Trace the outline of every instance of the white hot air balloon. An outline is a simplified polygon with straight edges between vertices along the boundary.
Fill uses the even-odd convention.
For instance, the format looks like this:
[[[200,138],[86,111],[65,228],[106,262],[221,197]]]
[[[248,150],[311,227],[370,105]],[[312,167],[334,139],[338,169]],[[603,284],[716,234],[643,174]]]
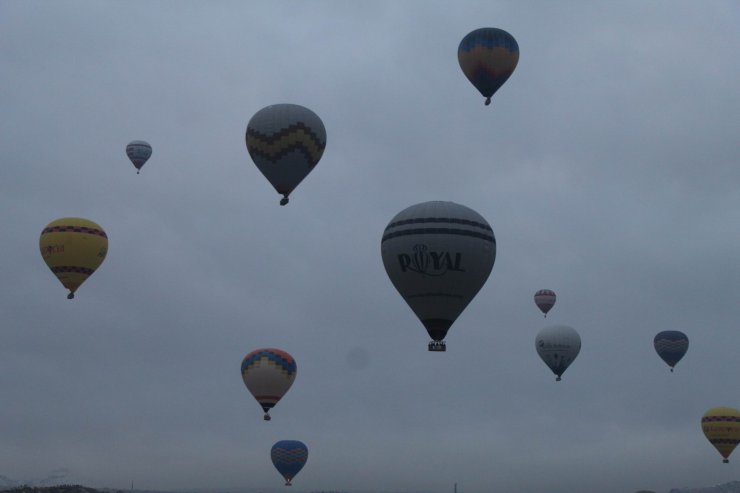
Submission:
[[[137,170],[137,174],[139,174],[140,170],[147,161],[152,156],[152,148],[150,144],[144,141],[138,140],[133,140],[126,147],[126,153],[129,158]]]
[[[385,228],[381,243],[381,253],[385,269],[392,283],[420,320],[433,340],[428,344],[429,351],[446,351],[444,339],[450,327],[486,282],[494,264],[496,252],[496,241],[492,228],[482,216],[470,208],[452,202],[432,201],[414,205],[398,213]]]
[[[271,420],[269,412],[287,392],[294,382],[297,372],[297,366],[293,357],[284,350],[273,348],[261,348],[248,353],[241,362],[241,373],[244,384],[264,411],[264,420]]]
[[[581,346],[581,340],[579,334],[571,327],[563,325],[554,325],[542,329],[537,335],[535,341],[535,346],[538,354],[541,358],[557,377],[555,381],[560,381],[562,375],[579,353]]]

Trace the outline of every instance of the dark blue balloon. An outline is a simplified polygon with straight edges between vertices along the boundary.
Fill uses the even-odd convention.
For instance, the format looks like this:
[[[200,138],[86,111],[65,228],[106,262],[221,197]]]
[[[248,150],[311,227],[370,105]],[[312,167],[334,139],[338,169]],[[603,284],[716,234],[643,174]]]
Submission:
[[[679,362],[686,353],[689,345],[689,341],[686,335],[679,331],[662,331],[655,336],[654,341],[654,347],[659,356],[670,366],[672,372],[674,366]]]
[[[271,459],[278,472],[286,479],[286,485],[290,485],[293,478],[304,466],[307,461],[308,454],[308,450],[305,444],[296,440],[282,440],[274,444],[271,450]]]
[[[504,30],[496,28],[481,28],[473,31],[464,37],[458,48],[458,61],[464,74],[486,99],[486,105],[490,104],[491,97],[506,81],[512,74],[518,62],[519,56],[519,47],[513,36]]]

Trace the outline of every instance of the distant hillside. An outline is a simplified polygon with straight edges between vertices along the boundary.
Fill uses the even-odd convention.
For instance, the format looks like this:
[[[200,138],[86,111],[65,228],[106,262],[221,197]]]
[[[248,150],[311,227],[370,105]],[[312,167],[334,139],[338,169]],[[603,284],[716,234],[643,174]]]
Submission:
[[[733,481],[728,483],[709,487],[686,489],[671,489],[669,493],[740,493],[740,481]]]
[[[23,485],[24,486],[19,486],[9,489],[3,490],[7,493],[105,493],[105,492],[84,486],[76,485],[62,485],[38,487]]]
[[[86,479],[75,474],[67,468],[58,468],[48,473],[44,476],[40,478],[34,478],[12,479],[7,476],[0,474],[0,489],[5,491],[22,487],[32,487],[37,488],[40,492],[43,487],[54,487],[60,485],[67,487],[75,485],[89,484]],[[90,488],[86,487],[80,487],[85,491],[95,491]]]
[[[4,490],[12,488],[19,486],[19,485],[18,481],[9,478],[3,475],[0,475],[0,490]]]
[[[52,486],[34,486],[22,485],[18,486],[16,481],[0,475],[0,489],[4,493],[125,493],[119,490],[106,489],[99,489],[78,485],[63,484]],[[740,481],[733,481],[728,483],[707,487],[684,489],[673,488],[667,493],[740,493]],[[161,492],[147,492],[143,490],[136,490],[132,493],[163,493]],[[348,493],[337,491],[311,492],[312,493]],[[5,486],[11,484],[15,485],[11,487]],[[261,489],[258,491],[265,491]]]

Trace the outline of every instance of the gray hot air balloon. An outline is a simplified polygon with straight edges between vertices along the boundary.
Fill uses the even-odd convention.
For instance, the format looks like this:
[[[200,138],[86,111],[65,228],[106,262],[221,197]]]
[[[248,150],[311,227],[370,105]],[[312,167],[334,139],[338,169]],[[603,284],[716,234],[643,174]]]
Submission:
[[[536,336],[535,345],[538,354],[556,376],[556,381],[560,381],[562,375],[579,353],[581,346],[581,340],[579,334],[571,327],[563,325],[556,325],[543,328]]]
[[[536,305],[543,313],[545,317],[550,310],[554,305],[556,301],[556,294],[552,290],[546,289],[541,289],[536,292],[534,296],[534,300]]]
[[[313,112],[305,107],[293,104],[276,104],[261,109],[250,119],[246,132],[246,146],[251,157],[258,168],[278,192],[284,196],[279,203],[286,206],[290,194],[297,186],[313,169],[322,157],[326,144],[326,130],[320,118]]]
[[[450,202],[432,201],[414,205],[398,213],[385,229],[381,243],[382,260],[390,280],[410,307],[422,322],[432,339],[428,346],[430,351],[446,351],[444,339],[450,327],[486,282],[494,264],[496,252],[496,240],[491,227],[482,216],[470,208]]]
[[[133,140],[126,147],[126,153],[129,158],[137,170],[137,174],[139,174],[140,170],[150,157],[152,153],[152,148],[150,144],[144,141],[138,140]]]

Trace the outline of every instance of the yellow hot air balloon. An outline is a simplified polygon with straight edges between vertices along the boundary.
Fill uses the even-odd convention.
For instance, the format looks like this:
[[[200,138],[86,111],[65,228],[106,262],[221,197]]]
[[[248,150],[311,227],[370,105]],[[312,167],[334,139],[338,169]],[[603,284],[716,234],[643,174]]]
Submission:
[[[735,448],[740,440],[740,413],[737,409],[726,407],[717,407],[709,410],[703,415],[701,422],[702,430],[709,441],[718,451],[724,459],[724,463],[729,462],[728,458]]]
[[[47,265],[63,285],[69,290],[68,299],[74,298],[74,293],[79,287],[101,264],[105,258],[108,248],[108,241],[106,233],[97,223],[81,218],[62,218],[49,223],[43,230],[39,239],[40,252]]]

